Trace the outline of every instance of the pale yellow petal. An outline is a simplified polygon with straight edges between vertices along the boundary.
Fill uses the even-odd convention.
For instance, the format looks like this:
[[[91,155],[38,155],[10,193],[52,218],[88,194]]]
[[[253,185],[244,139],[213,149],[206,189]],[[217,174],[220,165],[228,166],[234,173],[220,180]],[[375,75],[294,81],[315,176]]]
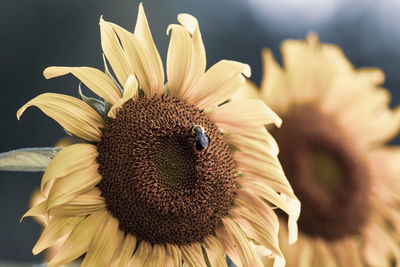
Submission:
[[[271,235],[276,237],[279,229],[279,223],[276,215],[270,206],[268,205],[258,197],[246,189],[240,189],[236,191],[237,196],[235,202],[239,208],[244,208],[248,210],[244,212],[253,212],[255,216],[258,216],[260,220],[264,221],[263,223],[266,228],[270,229]]]
[[[288,107],[288,103],[290,99],[290,92],[288,92],[286,84],[287,84],[286,76],[283,70],[275,60],[272,53],[269,49],[265,49],[262,51],[263,71],[263,76],[261,84],[260,96],[274,111],[279,112],[285,112]]]
[[[242,87],[245,82],[244,74],[247,78],[252,74],[249,65],[233,61],[222,60],[211,67],[198,81],[182,98],[187,99],[188,102],[202,109],[214,107],[222,103],[231,98],[234,93]]]
[[[181,267],[182,265],[182,257],[180,248],[178,246],[171,244],[166,244],[165,266],[166,267]]]
[[[150,254],[152,247],[150,243],[146,241],[141,241],[141,242],[137,248],[131,260],[131,265],[140,267],[143,266]]]
[[[47,67],[43,73],[46,79],[52,78],[65,75],[69,73],[75,76],[90,89],[105,100],[113,104],[122,97],[119,89],[112,79],[108,75],[97,69],[88,67]]]
[[[165,245],[154,244],[150,252],[149,256],[146,261],[145,264],[146,267],[158,267],[163,265],[164,263],[165,265],[165,258],[166,250],[164,246]]]
[[[120,84],[124,85],[126,82],[130,74],[133,73],[130,69],[128,64],[123,50],[121,46],[117,36],[111,25],[103,20],[101,16],[100,21],[101,43],[102,49],[114,72],[118,79]]]
[[[211,235],[210,235],[205,238],[204,239],[204,243],[208,258],[210,262],[211,266],[227,266],[224,247],[223,246],[221,242],[215,237]]]
[[[168,87],[172,96],[180,97],[183,94],[181,93],[187,90],[184,87],[185,80],[187,79],[191,67],[192,49],[192,42],[190,34],[187,29],[180,25],[172,24],[167,28],[167,34],[171,33],[170,41],[168,50],[167,59],[167,67]]]
[[[75,172],[64,177],[60,178],[55,181],[53,186],[50,191],[47,201],[47,208],[48,210],[59,205],[66,203],[83,193],[89,191],[101,180],[101,175],[97,172],[98,166],[94,164],[93,165]]]
[[[243,206],[243,204],[239,207],[230,209],[229,213],[234,221],[241,227],[248,237],[254,240],[259,244],[265,247],[273,253],[279,257],[283,257],[279,247],[278,235],[279,227],[279,223],[276,216],[270,207],[262,205],[262,201],[255,202],[254,199],[245,199],[247,206]],[[264,214],[259,212],[264,211]]]
[[[61,219],[55,218],[51,219],[49,224],[43,231],[40,237],[36,243],[32,251],[34,255],[36,255],[41,252],[45,249],[50,247],[56,243],[60,239],[70,233],[75,227],[78,224],[85,218],[83,217],[69,217],[65,218],[59,218]]]
[[[284,193],[290,196],[294,196],[293,191],[289,183],[277,158],[273,157],[267,157],[265,156],[262,160],[256,157],[256,153],[260,152],[261,151],[257,150],[246,152],[238,152],[234,153],[234,158],[237,165],[237,169],[242,172],[243,172],[246,177],[244,178],[238,178],[245,181],[247,176],[251,180],[258,180],[263,183],[267,185],[278,192]]]
[[[138,84],[136,79],[134,75],[130,75],[124,87],[123,97],[121,98],[113,105],[108,113],[108,117],[115,119],[118,108],[119,108],[126,102],[131,99],[136,99],[138,96]]]
[[[206,264],[203,255],[200,243],[196,242],[198,243],[193,243],[186,245],[181,246],[182,257],[184,262],[185,266],[191,267],[206,266]]]
[[[96,159],[98,155],[97,151],[96,146],[89,144],[74,144],[63,149],[51,160],[43,176],[41,184],[41,190],[43,194],[45,185],[50,181],[66,176],[72,173],[88,167],[92,165],[96,165]]]
[[[222,221],[227,232],[229,236],[235,250],[240,259],[242,266],[263,266],[261,260],[252,247],[250,243],[242,229],[231,219],[225,216]]]
[[[69,263],[83,254],[87,252],[90,244],[95,234],[105,222],[107,217],[106,218],[107,210],[103,210],[95,213],[84,219],[81,223],[77,225],[69,236],[60,250],[58,254],[48,263],[47,267],[56,267],[65,264]]]
[[[243,266],[241,259],[236,249],[236,247],[235,243],[231,240],[230,236],[225,228],[226,227],[220,227],[215,230],[215,232],[217,237],[224,247],[226,253],[234,264],[239,267]]]
[[[232,144],[238,147],[241,151],[254,150],[259,150],[264,152],[261,154],[265,154],[277,156],[279,152],[279,148],[277,142],[264,126],[260,126],[260,127],[243,131],[239,128],[234,130],[233,128],[228,132],[224,134],[224,138],[227,143]],[[259,147],[263,147],[260,150]]]
[[[111,264],[112,267],[123,267],[128,266],[129,261],[132,256],[134,251],[136,247],[136,238],[130,234],[128,234],[123,238],[125,239],[121,242],[120,246],[115,253]]]
[[[130,68],[135,73],[141,87],[146,95],[151,96],[162,93],[164,80],[163,72],[160,73],[160,71],[157,60],[155,60],[154,56],[147,46],[147,44],[143,43],[138,37],[128,31],[117,25],[112,23],[109,23],[117,34],[122,44],[125,55]]]
[[[119,224],[118,220],[114,218],[109,213],[105,216],[108,217],[106,221],[103,226],[99,228],[94,237],[88,248],[88,251],[81,265],[83,267],[100,266],[106,267],[110,266],[111,261],[114,254],[117,249],[120,245],[123,239],[123,233],[119,229]]]
[[[104,122],[100,115],[86,103],[76,98],[66,95],[51,93],[46,93],[38,96],[31,100],[17,111],[17,118],[19,119],[23,112],[30,106],[35,106],[42,110],[47,115],[55,120],[67,131],[85,140],[98,142],[101,138],[101,132],[99,128],[104,127]]]
[[[251,80],[247,79],[244,85],[234,94],[232,98],[233,100],[238,99],[260,99],[260,91],[257,86],[257,85],[252,82]]]
[[[183,92],[186,92],[186,90],[190,90],[194,84],[198,81],[205,71],[206,65],[206,54],[199,27],[198,22],[196,18],[188,14],[179,14],[177,18],[180,24],[186,28],[192,36],[192,50],[191,65],[190,70],[186,79]]]
[[[45,200],[41,202],[34,206],[25,213],[20,220],[20,223],[25,217],[40,216],[44,216],[46,215],[47,205],[47,201]]]
[[[271,110],[265,103],[260,100],[256,99],[238,99],[225,104],[211,111],[208,115],[212,121],[214,121],[220,128],[225,129],[229,131],[232,128],[257,128],[261,126],[270,124],[274,123],[275,125],[280,126],[282,122],[278,115]]]
[[[249,189],[249,191],[262,198],[270,202],[281,209],[288,214],[289,218],[288,220],[289,238],[289,244],[296,242],[298,233],[297,220],[299,219],[301,206],[299,201],[292,193],[288,195],[282,193],[280,194],[271,188],[262,180],[252,179],[248,179],[244,178],[240,180],[240,184],[245,187]]]
[[[140,3],[138,13],[134,34],[135,37],[142,42],[147,51],[147,56],[150,63],[150,71],[152,71],[152,91],[158,94],[162,92],[162,89],[164,85],[164,71],[162,61],[158,51],[154,43],[142,3]]]
[[[320,265],[318,266],[334,267],[341,266],[338,262],[339,258],[334,255],[334,250],[330,242],[326,242],[325,240],[321,239],[317,238],[319,239],[313,239],[314,245],[314,255],[315,253],[314,259],[314,263]],[[348,264],[351,262],[344,262],[341,264],[346,265],[344,264]],[[352,266],[354,265],[350,265],[348,266]]]
[[[106,207],[105,199],[101,196],[101,191],[96,187],[91,190],[85,193],[79,195],[75,197],[70,201],[65,204],[54,207],[49,210],[49,215],[59,218],[60,217],[79,216],[83,216],[88,215],[102,209]]]

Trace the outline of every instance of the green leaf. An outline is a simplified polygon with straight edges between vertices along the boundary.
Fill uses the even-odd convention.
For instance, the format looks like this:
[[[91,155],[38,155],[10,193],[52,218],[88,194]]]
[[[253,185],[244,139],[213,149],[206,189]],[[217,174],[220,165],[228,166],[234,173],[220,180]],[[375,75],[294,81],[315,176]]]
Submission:
[[[37,172],[44,171],[47,167],[50,161],[62,148],[48,147],[46,148],[26,148],[10,151],[11,152],[0,153],[0,171],[14,171],[33,172]]]

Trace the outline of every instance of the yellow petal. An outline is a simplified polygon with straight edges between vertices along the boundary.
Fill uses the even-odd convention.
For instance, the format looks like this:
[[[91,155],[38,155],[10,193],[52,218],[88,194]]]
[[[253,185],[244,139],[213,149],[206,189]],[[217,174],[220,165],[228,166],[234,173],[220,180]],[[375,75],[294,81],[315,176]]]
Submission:
[[[115,24],[107,22],[103,22],[112,26],[122,44],[125,55],[130,68],[135,73],[141,87],[146,95],[151,96],[162,93],[164,80],[164,76],[160,58],[157,51],[157,55],[154,54],[154,50],[148,42],[148,38],[144,38],[144,36],[142,41],[139,34],[135,35]],[[146,23],[143,9],[139,8],[138,20],[142,21],[142,28]]]
[[[107,101],[113,104],[122,97],[119,89],[112,79],[106,74],[97,69],[88,67],[49,67],[44,70],[44,75],[46,79],[52,78],[65,75],[69,73],[75,76],[90,89],[95,93]]]
[[[188,14],[179,14],[177,18],[180,24],[188,30],[192,36],[192,51],[191,64],[190,69],[185,82],[185,85],[183,85],[183,92],[186,92],[186,90],[190,90],[194,84],[198,81],[200,77],[204,74],[206,66],[206,54],[199,27],[198,22],[196,18]]]
[[[277,156],[279,152],[279,148],[277,143],[273,137],[266,129],[264,126],[252,129],[247,129],[246,131],[242,131],[242,129],[238,128],[232,132],[233,128],[226,134],[224,136],[225,141],[230,144],[237,146],[241,151],[245,151],[256,150],[263,151],[262,154],[266,153],[269,155]]]
[[[132,75],[130,75],[126,83],[124,88],[123,97],[121,98],[113,105],[108,113],[108,117],[115,119],[118,108],[120,107],[126,102],[131,99],[136,99],[138,96],[138,84],[136,78]]]
[[[278,237],[279,223],[276,215],[270,207],[257,197],[246,190],[237,190],[238,196],[235,201],[239,207],[235,208],[232,208],[229,212],[235,222],[241,227],[248,237],[256,241],[265,247],[277,256],[282,257],[282,254],[279,247]]]
[[[59,205],[66,203],[81,194],[90,190],[101,180],[101,176],[97,171],[98,167],[96,163],[94,165],[83,169],[56,180],[53,186],[50,191],[47,201],[47,208],[48,210]]]
[[[258,180],[266,185],[279,192],[284,193],[290,196],[294,196],[293,191],[285,175],[279,162],[276,158],[266,156],[262,159],[258,158],[251,153],[255,153],[259,151],[250,151],[248,152],[238,152],[234,153],[234,158],[237,165],[237,169],[242,172],[253,180]],[[242,180],[246,180],[245,178],[241,179]]]
[[[256,99],[242,99],[240,100],[234,100],[219,107],[213,110],[208,114],[211,120],[215,122],[219,127],[225,129],[229,131],[232,128],[257,128],[261,126],[271,124],[273,123],[279,127],[281,125],[282,121],[277,114],[272,111],[265,103],[260,100]]]
[[[230,236],[225,228],[226,227],[220,227],[215,230],[216,235],[218,239],[223,245],[225,249],[226,253],[232,261],[236,266],[243,266],[241,259],[236,249],[236,246],[231,239]]]
[[[235,250],[240,259],[242,266],[263,266],[261,260],[256,253],[252,247],[244,232],[240,228],[232,219],[226,217],[222,219],[223,224]]]
[[[121,46],[117,36],[111,25],[103,20],[101,16],[100,21],[101,43],[102,49],[114,72],[118,79],[120,84],[124,85],[126,82],[130,74],[133,73],[129,68],[124,52]]]
[[[77,224],[79,224],[85,217],[69,217],[67,218],[62,218],[58,219],[54,218],[51,219],[49,224],[43,231],[40,237],[34,247],[32,251],[34,255],[36,255],[41,252],[45,249],[53,245],[60,239],[71,232]]]
[[[158,51],[154,43],[148,23],[144,9],[142,3],[140,3],[138,13],[136,24],[134,32],[134,36],[141,41],[146,50],[146,57],[148,57],[150,67],[148,68],[153,72],[151,85],[153,93],[161,93],[164,85],[164,71],[162,61]]]
[[[279,194],[273,190],[260,180],[261,181],[253,180],[249,180],[243,179],[241,181],[241,185],[247,188],[256,195],[273,204],[281,209],[289,215],[288,225],[289,231],[289,242],[290,244],[294,243],[297,239],[297,221],[299,217],[300,213],[300,203],[298,199],[294,197],[289,197],[284,194]]]
[[[337,261],[338,259],[334,256],[332,248],[331,248],[329,243],[328,243],[324,240],[319,239],[315,239],[314,241],[313,239],[315,250],[314,262],[319,266],[333,267],[337,267]],[[349,264],[351,262],[343,262],[343,265]],[[360,253],[355,251],[351,254],[355,253],[359,254]],[[357,266],[352,264],[349,266]],[[303,265],[306,266],[310,266],[308,265]],[[310,256],[312,255],[310,252]]]
[[[134,266],[143,266],[150,254],[152,247],[150,243],[146,241],[142,241],[138,247],[137,248],[131,260],[131,265]]]
[[[198,81],[182,98],[187,99],[187,101],[201,109],[203,109],[216,106],[231,98],[234,93],[242,87],[245,82],[244,74],[247,78],[252,74],[249,65],[233,61],[222,60],[211,67]]]
[[[272,53],[269,49],[265,49],[262,51],[263,71],[263,76],[261,84],[260,97],[270,105],[272,109],[278,112],[284,112],[286,109],[290,100],[290,93],[287,88],[287,84],[286,75],[280,66],[275,60]]]
[[[96,159],[98,155],[97,151],[96,146],[89,144],[75,144],[65,148],[58,153],[50,162],[43,176],[41,184],[41,190],[43,194],[45,186],[49,181],[57,179],[68,175],[72,173],[88,167],[92,165],[96,165]]]
[[[243,87],[238,90],[238,91],[232,98],[233,100],[238,99],[260,99],[260,92],[257,86],[250,80],[246,80],[246,81]]]
[[[101,193],[99,189],[95,187],[92,190],[74,197],[72,200],[65,204],[54,207],[49,210],[49,215],[57,218],[61,217],[78,216],[83,216],[88,215],[102,209],[106,207],[105,201],[103,197],[101,197]]]
[[[45,200],[34,206],[24,214],[20,220],[20,223],[25,217],[38,216],[44,216],[46,215],[47,201]]]
[[[165,258],[166,250],[164,246],[163,245],[155,244],[152,248],[150,252],[149,256],[146,261],[144,266],[153,267],[157,267],[162,266],[165,262]]]
[[[167,30],[167,35],[172,31],[168,50],[167,59],[167,69],[168,85],[171,95],[178,97],[182,95],[182,91],[187,91],[184,87],[185,80],[187,79],[191,67],[192,47],[192,42],[191,37],[187,29],[179,25],[171,24]]]
[[[197,82],[204,73],[206,65],[206,59],[205,50],[196,18],[188,14],[178,14],[178,20],[182,26],[178,25],[169,25],[167,31],[167,35],[171,30],[172,32],[167,57],[167,65],[168,85],[171,95],[185,98],[185,96]]]
[[[181,252],[178,246],[171,244],[166,244],[165,266],[166,267],[181,267],[182,265],[182,259]]]
[[[67,131],[85,140],[98,142],[101,138],[101,131],[98,129],[104,127],[104,122],[100,115],[86,103],[76,98],[66,95],[51,93],[46,93],[38,96],[31,100],[17,111],[17,118],[19,119],[23,112],[29,107],[34,105],[43,111],[47,115],[55,120]]]
[[[184,262],[185,266],[191,267],[206,266],[202,251],[200,244],[201,243],[195,242],[197,243],[192,243],[187,245],[181,246],[182,257]]]
[[[227,266],[224,247],[218,239],[211,235],[210,235],[205,238],[204,239],[204,243],[208,258],[210,262],[211,266]]]
[[[82,267],[86,267],[95,266],[102,267],[100,266],[106,267],[110,266],[111,261],[113,256],[123,239],[123,233],[120,231],[118,226],[119,224],[118,220],[109,215],[105,216],[109,218],[108,219],[104,226],[99,228],[94,237],[88,248],[88,251],[81,265]]]
[[[46,265],[49,267],[56,267],[65,264],[69,263],[83,254],[87,252],[90,244],[96,232],[99,231],[100,226],[105,223],[107,210],[104,210],[96,212],[85,219],[77,225],[69,236],[60,250],[51,261]]]
[[[128,266],[129,261],[132,256],[134,251],[136,247],[136,239],[133,235],[127,234],[114,255],[114,258],[111,265],[113,267],[123,267]]]

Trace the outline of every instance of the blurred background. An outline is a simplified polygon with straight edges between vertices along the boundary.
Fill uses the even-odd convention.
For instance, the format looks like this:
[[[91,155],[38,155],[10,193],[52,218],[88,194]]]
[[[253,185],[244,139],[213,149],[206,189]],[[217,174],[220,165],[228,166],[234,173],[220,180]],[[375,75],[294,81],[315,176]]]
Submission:
[[[383,69],[386,74],[385,86],[393,94],[392,107],[400,104],[400,50],[400,1],[394,0],[205,0],[144,0],[144,5],[153,35],[161,55],[165,59],[169,39],[165,33],[168,24],[176,22],[176,15],[183,12],[192,14],[198,18],[207,53],[208,67],[222,59],[230,59],[249,63],[252,68],[252,80],[259,85],[262,74],[260,52],[263,47],[270,47],[279,60],[279,45],[286,38],[304,38],[310,30],[318,33],[322,42],[337,43],[356,67],[374,66]],[[69,76],[46,81],[42,75],[43,68],[51,65],[90,66],[103,69],[98,22],[101,16],[133,31],[139,1],[133,0],[63,0],[22,0],[6,1],[2,0],[0,14],[1,35],[0,40],[0,152],[25,147],[53,146],[65,134],[60,126],[33,107],[23,115],[21,121],[17,121],[15,114],[18,108],[36,95],[46,92],[56,92],[77,96],[78,80]],[[16,173],[0,172],[0,261],[15,262],[41,262],[41,256],[33,256],[31,250],[40,234],[40,226],[29,217],[19,224],[19,220],[26,210],[31,193],[40,183],[41,173]],[[397,138],[394,143],[400,143]]]

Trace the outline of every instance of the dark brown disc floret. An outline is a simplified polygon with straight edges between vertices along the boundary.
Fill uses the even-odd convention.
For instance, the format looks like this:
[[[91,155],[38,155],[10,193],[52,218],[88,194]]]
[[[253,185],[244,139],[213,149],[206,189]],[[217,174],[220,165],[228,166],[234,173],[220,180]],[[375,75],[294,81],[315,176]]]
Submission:
[[[369,212],[370,180],[369,170],[362,156],[354,142],[339,125],[334,119],[323,114],[313,107],[306,107],[302,108],[296,108],[282,116],[283,124],[281,129],[274,129],[273,134],[281,148],[279,157],[289,181],[302,204],[302,209],[299,221],[299,227],[302,232],[312,236],[318,236],[330,240],[339,239],[345,236],[359,233],[366,220]]]
[[[105,200],[108,211],[119,220],[121,231],[134,235],[140,240],[161,244],[171,243],[180,245],[200,241],[206,236],[211,234],[232,205],[236,187],[236,172],[231,150],[223,140],[217,127],[201,110],[175,97],[163,95],[164,96],[144,97],[126,102],[116,114],[116,119],[109,119],[106,123],[101,141],[97,144],[99,169],[102,179],[98,185]],[[194,125],[202,125],[209,140],[209,145],[201,151],[196,149],[196,140],[191,130]]]

